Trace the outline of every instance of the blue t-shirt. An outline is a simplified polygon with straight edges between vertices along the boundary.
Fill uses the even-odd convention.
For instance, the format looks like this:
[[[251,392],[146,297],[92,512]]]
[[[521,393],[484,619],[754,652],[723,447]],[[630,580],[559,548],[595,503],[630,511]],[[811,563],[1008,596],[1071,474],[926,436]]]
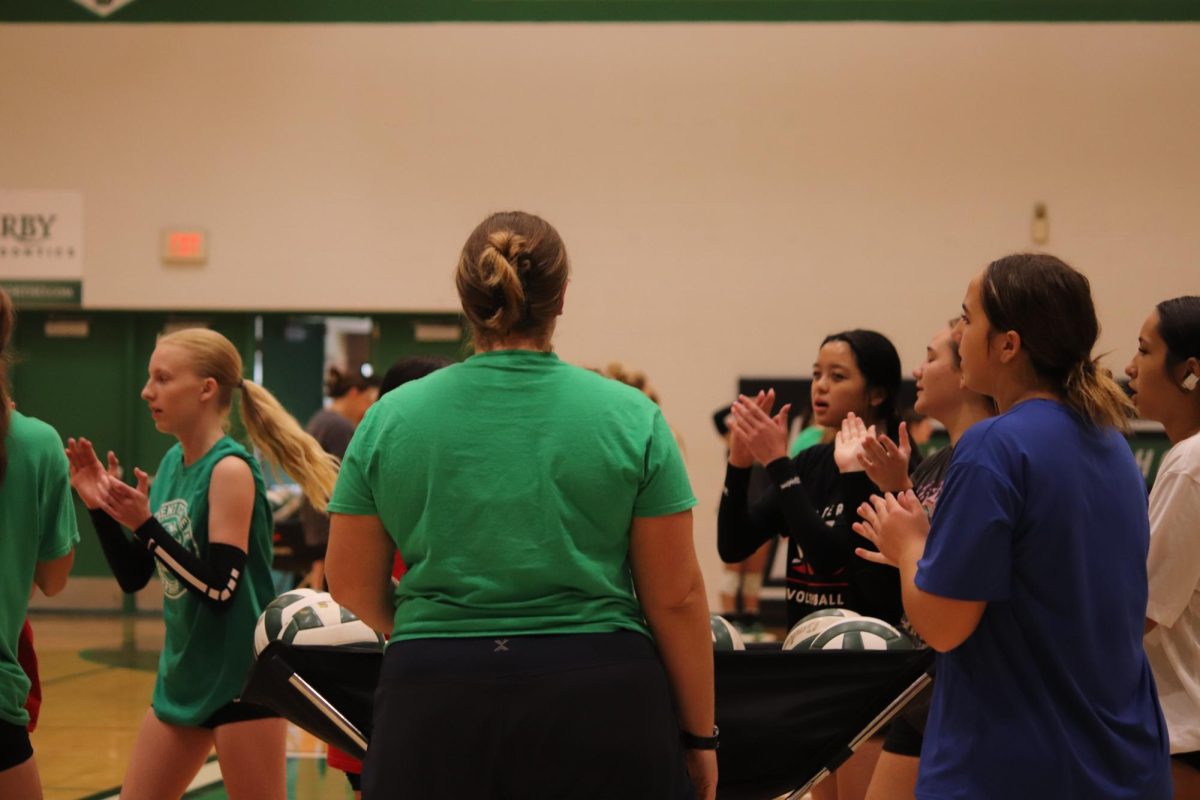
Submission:
[[[1062,403],[1033,399],[972,427],[961,439],[947,474],[915,583],[923,591],[943,597],[988,602],[978,627],[960,647],[939,656],[933,701],[922,752],[917,797],[923,800],[1008,798],[1168,800],[1170,792],[1167,734],[1142,641],[1147,595],[1146,560],[1149,538],[1145,485],[1127,444],[1117,431],[1089,426]]]

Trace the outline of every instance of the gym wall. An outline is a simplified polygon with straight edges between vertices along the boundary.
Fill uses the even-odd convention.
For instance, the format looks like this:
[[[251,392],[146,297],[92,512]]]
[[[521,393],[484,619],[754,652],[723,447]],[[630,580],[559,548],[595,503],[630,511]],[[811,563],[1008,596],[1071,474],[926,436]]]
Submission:
[[[1,188],[80,190],[84,199],[84,306],[97,309],[405,311],[453,311],[453,262],[467,232],[489,211],[515,207],[542,213],[562,231],[575,269],[557,342],[563,358],[589,366],[620,360],[648,372],[685,444],[696,494],[697,543],[710,585],[716,585],[715,510],[723,473],[722,445],[711,428],[711,413],[731,398],[738,376],[807,374],[821,336],[846,327],[872,326],[894,337],[908,370],[922,357],[925,340],[957,310],[968,279],[995,256],[1030,248],[1034,204],[1049,208],[1049,249],[1091,276],[1104,328],[1099,348],[1118,371],[1131,354],[1140,323],[1158,299],[1197,291],[1200,203],[1200,26],[1193,24],[1055,24],[715,23],[703,24],[516,24],[0,25],[0,69],[8,76],[0,158]],[[158,260],[158,234],[167,225],[195,225],[211,232],[210,259],[204,267],[165,267]]]

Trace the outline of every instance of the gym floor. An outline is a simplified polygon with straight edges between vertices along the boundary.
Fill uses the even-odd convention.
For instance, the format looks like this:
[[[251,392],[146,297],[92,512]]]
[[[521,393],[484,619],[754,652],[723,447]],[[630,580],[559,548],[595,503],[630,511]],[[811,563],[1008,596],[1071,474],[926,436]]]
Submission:
[[[98,800],[117,797],[137,728],[147,708],[152,693],[159,650],[164,638],[161,618],[34,613],[31,617],[42,685],[43,701],[38,725],[32,737],[46,800]],[[352,796],[342,772],[325,767],[324,745],[299,729],[289,730],[288,791],[289,800],[346,800]],[[206,765],[186,796],[191,800],[222,800],[226,799],[215,760]]]
[[[41,776],[45,800],[116,800],[136,732],[151,697],[163,631],[162,619],[154,616],[78,615],[34,612],[31,616],[43,695],[39,724],[31,737]],[[289,800],[351,800],[352,795],[342,772],[326,767],[323,743],[294,727],[289,729],[287,776]],[[207,763],[185,796],[189,800],[227,800],[215,760]]]

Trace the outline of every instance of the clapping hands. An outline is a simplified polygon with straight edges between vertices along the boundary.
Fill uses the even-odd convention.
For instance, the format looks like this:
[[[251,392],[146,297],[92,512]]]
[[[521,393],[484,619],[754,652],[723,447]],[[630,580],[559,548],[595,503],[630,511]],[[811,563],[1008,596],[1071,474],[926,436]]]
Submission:
[[[69,438],[65,450],[69,464],[70,483],[88,509],[93,510],[103,508],[107,500],[110,482],[119,481],[121,471],[120,464],[115,454],[110,450],[107,455],[108,465],[107,471],[101,463],[91,442],[85,438]]]
[[[835,434],[834,453],[834,460],[840,472],[844,473],[864,471],[864,466],[859,459],[863,452],[864,443],[867,438],[875,436],[875,429],[874,425],[867,427],[860,417],[851,412],[844,417],[840,430]]]
[[[853,530],[878,548],[878,552],[856,547],[856,554],[860,557],[876,563],[898,566],[908,548],[919,548],[922,552],[930,529],[928,516],[914,492],[910,490],[897,494],[887,493],[882,496],[876,495],[858,507],[858,512],[863,521],[852,524]]]
[[[737,467],[750,467],[755,461],[764,465],[787,455],[788,415],[791,405],[786,403],[773,417],[771,411],[775,402],[775,390],[771,389],[751,397],[740,395],[732,408],[730,430],[730,463]]]
[[[861,441],[860,451],[857,455],[857,460],[873,483],[885,492],[900,492],[913,488],[908,473],[912,447],[907,430],[907,424],[901,421],[898,434],[899,444],[895,443],[886,435],[876,435],[869,433]]]
[[[66,450],[69,466],[71,484],[87,508],[92,510],[101,509],[131,530],[138,528],[150,517],[149,500],[149,476],[138,467],[134,470],[138,483],[136,488],[128,486],[120,479],[121,469],[118,459],[112,451],[107,453],[108,469],[100,461],[91,442],[84,438],[77,439],[69,438]]]

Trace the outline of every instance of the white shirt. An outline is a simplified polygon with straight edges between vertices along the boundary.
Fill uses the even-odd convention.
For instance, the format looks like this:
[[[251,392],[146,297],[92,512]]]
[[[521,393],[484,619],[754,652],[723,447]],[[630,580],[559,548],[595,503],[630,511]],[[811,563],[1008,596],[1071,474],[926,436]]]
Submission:
[[[1171,753],[1200,751],[1200,433],[1176,444],[1165,456],[1158,471],[1149,500],[1151,536],[1148,563],[1149,597],[1147,617],[1159,624],[1145,639],[1145,646],[1154,675],[1168,728]]]

